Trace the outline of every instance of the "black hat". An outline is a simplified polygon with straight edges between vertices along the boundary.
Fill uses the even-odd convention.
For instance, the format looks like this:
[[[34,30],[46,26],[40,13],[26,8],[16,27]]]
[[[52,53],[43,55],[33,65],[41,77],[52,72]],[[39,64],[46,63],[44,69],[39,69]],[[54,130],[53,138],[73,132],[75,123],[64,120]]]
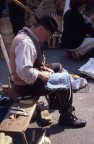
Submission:
[[[42,25],[42,26],[53,34],[56,30],[57,30],[58,26],[55,20],[55,19],[50,16],[46,15],[42,16],[44,17],[38,18],[37,16],[35,17],[37,22]]]

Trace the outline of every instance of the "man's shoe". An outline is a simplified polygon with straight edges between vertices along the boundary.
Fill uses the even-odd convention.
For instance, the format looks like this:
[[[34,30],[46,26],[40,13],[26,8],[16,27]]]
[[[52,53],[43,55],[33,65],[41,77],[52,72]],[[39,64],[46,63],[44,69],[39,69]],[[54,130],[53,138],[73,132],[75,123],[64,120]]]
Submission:
[[[85,127],[86,123],[86,121],[81,119],[77,118],[75,114],[69,113],[67,114],[64,115],[66,116],[62,115],[64,116],[61,115],[58,122],[59,124],[59,125],[73,127],[74,128],[78,128]]]

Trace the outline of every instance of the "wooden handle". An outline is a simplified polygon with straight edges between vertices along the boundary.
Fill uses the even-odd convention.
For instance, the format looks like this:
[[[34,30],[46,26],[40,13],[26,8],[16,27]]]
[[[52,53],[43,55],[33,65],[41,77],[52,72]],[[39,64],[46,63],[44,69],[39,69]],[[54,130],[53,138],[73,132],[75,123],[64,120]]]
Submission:
[[[9,71],[10,75],[11,74],[11,70],[9,57],[7,53],[7,51],[5,47],[5,45],[3,41],[3,39],[0,33],[0,39],[1,43],[0,43],[2,51],[6,61]]]
[[[15,3],[26,11],[27,13],[35,15],[35,13],[33,12],[27,7],[23,4],[17,0],[10,0],[10,2],[14,2]]]

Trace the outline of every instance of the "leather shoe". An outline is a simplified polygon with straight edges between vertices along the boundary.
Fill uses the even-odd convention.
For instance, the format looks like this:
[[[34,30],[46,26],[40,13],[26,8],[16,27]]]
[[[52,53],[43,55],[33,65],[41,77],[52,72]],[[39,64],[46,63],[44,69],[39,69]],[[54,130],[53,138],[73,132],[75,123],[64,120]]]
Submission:
[[[73,127],[74,128],[78,128],[85,127],[86,123],[86,121],[81,119],[77,118],[75,114],[71,113],[67,113],[67,115],[66,113],[64,117],[64,115],[60,115],[59,122],[58,120],[59,125]]]

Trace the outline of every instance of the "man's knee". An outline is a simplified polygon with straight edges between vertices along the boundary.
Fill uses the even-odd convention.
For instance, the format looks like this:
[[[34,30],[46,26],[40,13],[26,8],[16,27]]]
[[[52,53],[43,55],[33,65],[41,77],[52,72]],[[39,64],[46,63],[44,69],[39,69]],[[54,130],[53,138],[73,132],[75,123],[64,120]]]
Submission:
[[[50,64],[46,64],[47,67],[52,69],[52,71],[53,69],[55,73],[60,72],[62,72],[62,65],[59,63],[52,63]]]

